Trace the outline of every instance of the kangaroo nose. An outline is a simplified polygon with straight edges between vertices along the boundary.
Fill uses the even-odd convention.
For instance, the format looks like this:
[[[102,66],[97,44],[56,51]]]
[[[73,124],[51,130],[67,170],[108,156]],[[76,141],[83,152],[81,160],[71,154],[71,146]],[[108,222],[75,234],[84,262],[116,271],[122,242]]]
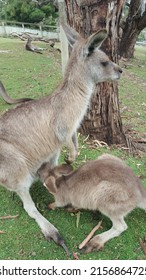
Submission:
[[[119,67],[119,71],[122,75],[123,70]]]
[[[119,66],[116,65],[114,68],[114,70],[119,72],[121,75],[123,71],[122,70]]]

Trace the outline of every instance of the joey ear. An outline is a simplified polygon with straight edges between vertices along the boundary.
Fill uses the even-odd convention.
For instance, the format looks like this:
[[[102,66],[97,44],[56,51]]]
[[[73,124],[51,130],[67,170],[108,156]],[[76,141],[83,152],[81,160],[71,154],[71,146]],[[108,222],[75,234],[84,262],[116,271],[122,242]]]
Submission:
[[[62,164],[62,165],[55,167],[54,170],[55,175],[60,177],[60,176],[64,175],[68,175],[68,174],[72,173],[73,169],[73,167],[69,164]]]
[[[92,54],[95,48],[100,48],[101,45],[107,36],[107,32],[104,28],[104,30],[102,30],[98,32],[91,35],[87,40],[87,42],[84,48],[84,55],[88,56]]]
[[[81,38],[80,34],[68,25],[63,23],[61,23],[63,29],[66,35],[68,42],[72,49],[73,47],[73,46],[77,40],[79,40]]]
[[[48,189],[51,194],[53,194],[57,193],[56,180],[53,176],[50,176],[46,178],[44,182],[44,186]]]

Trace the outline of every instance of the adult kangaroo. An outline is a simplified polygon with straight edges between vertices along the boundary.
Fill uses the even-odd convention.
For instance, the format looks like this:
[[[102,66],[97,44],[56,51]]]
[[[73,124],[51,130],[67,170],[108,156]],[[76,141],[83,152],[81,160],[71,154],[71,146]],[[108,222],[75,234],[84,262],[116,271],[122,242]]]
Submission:
[[[64,78],[60,86],[54,92],[51,96],[43,97],[37,100],[33,100],[22,104],[13,109],[9,110],[2,115],[0,119],[0,184],[4,186],[8,189],[17,193],[23,201],[24,208],[30,217],[34,218],[40,227],[47,240],[51,238],[58,244],[63,246],[64,242],[56,228],[40,214],[31,198],[29,191],[30,187],[36,178],[37,171],[43,163],[48,162],[51,168],[57,165],[60,152],[63,145],[68,143],[79,126],[85,114],[95,87],[97,83],[110,80],[116,80],[120,78],[122,72],[121,68],[110,60],[105,53],[98,49],[107,35],[105,29],[99,32],[86,39],[82,38],[77,32],[68,26],[63,26],[68,40],[73,49],[70,57]]]

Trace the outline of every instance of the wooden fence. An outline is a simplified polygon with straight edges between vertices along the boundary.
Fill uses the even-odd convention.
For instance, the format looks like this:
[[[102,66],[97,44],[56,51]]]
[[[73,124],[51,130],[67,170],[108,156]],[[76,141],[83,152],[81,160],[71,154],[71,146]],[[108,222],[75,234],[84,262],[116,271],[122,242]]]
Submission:
[[[4,21],[0,21],[0,36],[2,37],[6,37],[14,35],[12,34],[17,34],[21,35],[25,33],[27,33],[33,35],[37,37],[45,37],[48,39],[59,39],[59,31],[57,27],[58,26],[50,26],[41,24],[27,23],[20,22]]]

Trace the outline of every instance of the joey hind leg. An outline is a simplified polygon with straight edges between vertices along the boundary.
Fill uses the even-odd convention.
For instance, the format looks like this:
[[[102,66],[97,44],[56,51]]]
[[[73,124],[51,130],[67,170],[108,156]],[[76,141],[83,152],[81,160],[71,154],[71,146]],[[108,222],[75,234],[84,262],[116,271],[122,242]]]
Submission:
[[[84,253],[88,253],[93,251],[97,251],[103,248],[105,243],[111,239],[118,236],[124,231],[127,229],[127,226],[125,222],[123,217],[119,217],[117,218],[113,218],[111,219],[113,224],[111,229],[102,233],[97,235],[94,237],[83,247],[82,252]]]

